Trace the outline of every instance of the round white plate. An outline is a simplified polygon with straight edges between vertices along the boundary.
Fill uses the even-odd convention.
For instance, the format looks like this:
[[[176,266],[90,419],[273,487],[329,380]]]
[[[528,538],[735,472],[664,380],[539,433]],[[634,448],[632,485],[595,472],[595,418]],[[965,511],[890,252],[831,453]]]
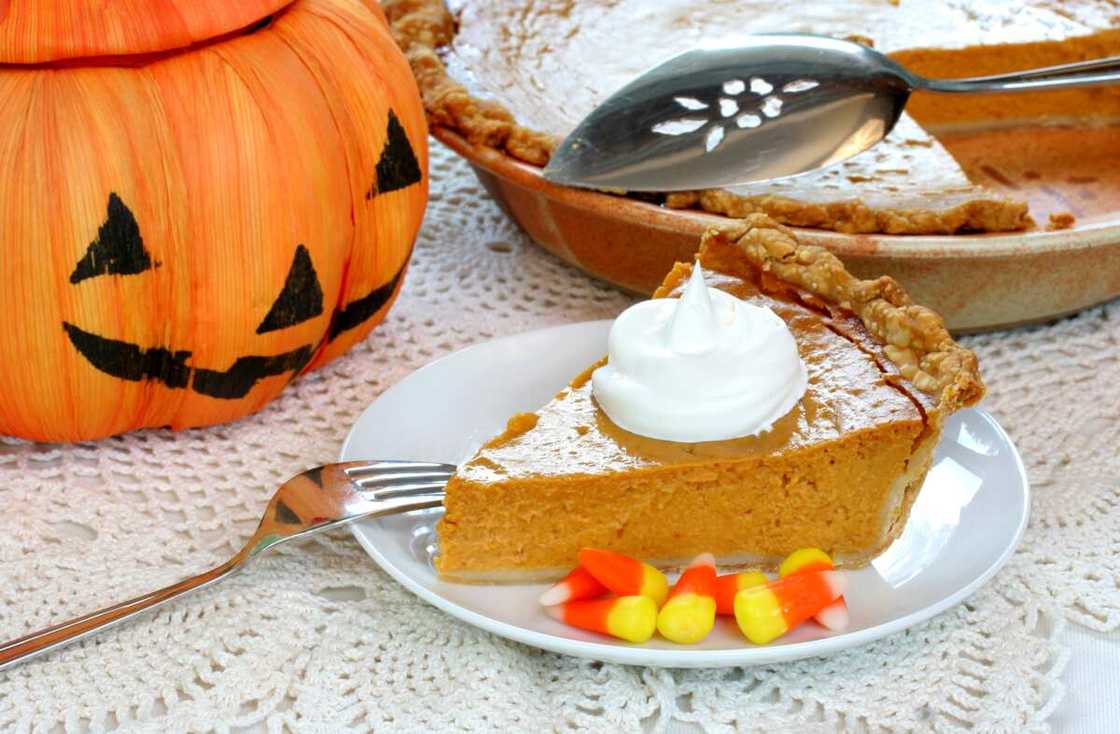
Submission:
[[[546,585],[466,585],[440,581],[431,564],[437,546],[434,525],[442,511],[437,509],[361,522],[352,528],[358,542],[384,570],[421,598],[459,619],[501,636],[551,651],[618,663],[674,667],[716,667],[761,664],[827,654],[866,643],[917,624],[969,597],[1003,565],[1018,543],[1026,524],[1029,504],[1028,480],[1016,449],[996,421],[982,410],[966,410],[955,415],[947,424],[931,470],[902,536],[868,567],[851,573],[847,598],[852,626],[843,634],[829,634],[811,622],[768,646],[753,646],[744,639],[731,619],[720,619],[711,635],[699,645],[679,646],[657,637],[637,646],[568,627],[548,617],[535,600]],[[610,321],[566,325],[508,337],[471,347],[423,367],[388,390],[360,416],[342,448],[342,461],[373,458],[461,462],[501,429],[511,414],[539,408],[575,375],[604,354]]]

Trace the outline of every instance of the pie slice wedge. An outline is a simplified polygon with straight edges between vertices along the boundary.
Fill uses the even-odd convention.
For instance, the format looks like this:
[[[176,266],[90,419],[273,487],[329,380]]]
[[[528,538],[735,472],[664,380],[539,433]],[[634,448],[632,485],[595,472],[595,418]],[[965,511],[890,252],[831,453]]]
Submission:
[[[581,546],[605,547],[665,566],[679,565],[701,552],[713,552],[722,564],[774,567],[794,548],[822,547],[842,566],[865,565],[899,535],[929,468],[946,416],[979,400],[984,390],[974,355],[954,342],[937,314],[913,303],[893,279],[857,280],[823,248],[798,244],[790,230],[759,213],[727,229],[710,229],[703,238],[698,258],[710,285],[774,310],[789,326],[809,373],[809,388],[798,405],[760,436],[701,443],[676,443],[631,434],[614,424],[595,403],[589,378],[594,364],[536,412],[512,416],[505,431],[484,445],[449,481],[439,536],[438,572],[446,579],[467,582],[522,582],[555,578],[571,569]],[[654,297],[675,297],[688,279],[692,265],[678,263]]]

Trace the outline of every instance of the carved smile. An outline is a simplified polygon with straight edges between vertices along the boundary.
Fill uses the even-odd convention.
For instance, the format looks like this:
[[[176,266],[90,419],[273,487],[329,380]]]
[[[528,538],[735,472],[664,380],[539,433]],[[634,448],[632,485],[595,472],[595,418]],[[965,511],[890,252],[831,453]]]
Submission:
[[[308,364],[317,351],[317,345],[306,345],[277,355],[240,357],[225,371],[191,366],[187,364],[191,351],[174,351],[163,346],[147,347],[90,333],[73,324],[64,321],[62,325],[76,350],[98,370],[118,378],[132,381],[151,380],[173,389],[190,389],[213,398],[236,399],[244,397],[262,379],[289,373],[294,377]],[[341,334],[359,326],[385,305],[395,290],[405,270],[403,266],[390,281],[334,312],[325,342],[331,341]],[[270,313],[262,324],[268,323],[274,312]]]
[[[96,368],[112,376],[131,381],[149,380],[158,382],[170,388],[190,388],[199,393],[217,398],[232,399],[244,397],[260,379],[290,372],[297,372],[311,359],[312,351],[310,344],[282,354],[267,357],[257,356],[239,357],[228,370],[220,371],[190,367],[185,363],[192,353],[188,351],[172,351],[162,347],[143,348],[135,344],[103,337],[87,332],[72,324],[63,321],[63,326],[76,349]]]

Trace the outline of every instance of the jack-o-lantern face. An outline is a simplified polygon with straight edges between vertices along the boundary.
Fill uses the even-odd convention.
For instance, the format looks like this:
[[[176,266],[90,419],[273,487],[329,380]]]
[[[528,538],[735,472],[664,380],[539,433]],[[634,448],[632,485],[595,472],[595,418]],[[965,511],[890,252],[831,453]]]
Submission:
[[[333,359],[365,336],[383,317],[399,288],[427,200],[427,132],[417,84],[377,5],[358,0],[264,0],[253,7],[276,14],[251,26],[228,16],[225,0],[192,0],[181,5],[200,23],[152,27],[126,13],[118,21],[154,34],[131,61],[117,62],[130,48],[86,48],[102,38],[134,38],[56,23],[32,24],[67,35],[64,43],[34,45],[63,54],[19,66],[0,42],[0,269],[0,308],[7,322],[0,332],[0,433],[47,441],[91,439],[144,427],[187,428],[232,420],[262,408],[294,378]],[[48,7],[33,0],[14,0],[10,20]],[[184,26],[202,37],[182,38]]]
[[[322,345],[367,321],[386,304],[395,292],[403,272],[403,266],[389,281],[347,304],[334,309],[327,329],[318,343],[308,343],[278,354],[240,356],[225,370],[187,364],[193,353],[188,349],[140,345],[85,331],[78,325],[63,321],[63,328],[74,347],[92,366],[111,376],[129,381],[151,380],[173,389],[188,389],[216,399],[243,399],[260,380],[269,377],[300,374]],[[74,285],[100,275],[138,276],[160,265],[147,251],[136,218],[116,193],[109,193],[106,219],[70,275],[69,282]],[[298,243],[282,287],[255,331],[256,335],[285,329],[317,318],[324,313],[323,290],[307,247]],[[366,199],[419,184],[423,175],[408,138],[396,115],[389,111],[385,145]]]
[[[111,376],[130,381],[153,380],[169,388],[187,388],[215,398],[235,399],[244,397],[261,378],[300,371],[312,357],[312,345],[307,344],[281,354],[240,356],[226,371],[188,366],[191,350],[175,350],[162,346],[147,347],[91,333],[64,320],[63,326],[72,344],[92,366]],[[108,218],[71,275],[70,282],[75,284],[101,275],[140,275],[156,266],[143,244],[135,218],[114,192],[109,198]],[[280,293],[257,329],[260,334],[296,325],[323,313],[323,293],[306,247],[301,244],[296,247],[290,270]]]

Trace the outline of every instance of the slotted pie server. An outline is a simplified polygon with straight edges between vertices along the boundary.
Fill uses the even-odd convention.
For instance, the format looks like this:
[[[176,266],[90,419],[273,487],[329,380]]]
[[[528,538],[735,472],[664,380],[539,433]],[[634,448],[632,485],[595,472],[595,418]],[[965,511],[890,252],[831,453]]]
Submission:
[[[843,161],[881,141],[894,127],[912,92],[973,93],[1036,91],[1120,82],[1120,56],[999,75],[953,80],[930,80],[912,73],[885,55],[860,43],[806,34],[756,34],[733,47],[700,48],[680,54],[641,74],[592,111],[554,152],[543,176],[554,183],[581,187],[635,191],[675,191],[731,186],[796,175]]]

